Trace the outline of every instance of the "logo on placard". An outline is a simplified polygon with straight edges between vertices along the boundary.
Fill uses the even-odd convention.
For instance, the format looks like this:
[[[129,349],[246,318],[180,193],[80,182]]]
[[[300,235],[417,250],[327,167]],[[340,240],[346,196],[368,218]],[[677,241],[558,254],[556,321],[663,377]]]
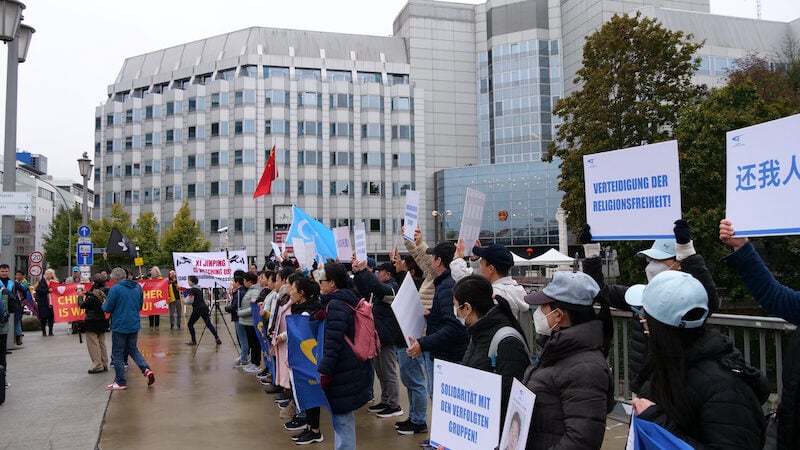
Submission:
[[[184,264],[190,263],[191,265],[192,261],[193,260],[188,257],[184,256],[178,259],[176,263],[176,266],[180,266]]]
[[[229,261],[230,264],[238,263],[241,264],[246,264],[244,259],[241,255],[237,255],[235,254],[230,256]]]
[[[65,292],[66,288],[65,286],[59,286],[57,287],[57,291],[59,294],[63,294]]]
[[[593,158],[589,158],[591,159],[586,160],[587,165],[588,164],[587,168],[596,168],[597,166],[595,163],[595,159]]]
[[[745,145],[744,144],[741,139],[743,135],[735,135],[737,136],[733,136],[731,139],[733,142],[733,147],[737,147]]]
[[[437,364],[435,367],[436,371],[436,373],[442,375],[443,373],[443,368],[441,364]]]

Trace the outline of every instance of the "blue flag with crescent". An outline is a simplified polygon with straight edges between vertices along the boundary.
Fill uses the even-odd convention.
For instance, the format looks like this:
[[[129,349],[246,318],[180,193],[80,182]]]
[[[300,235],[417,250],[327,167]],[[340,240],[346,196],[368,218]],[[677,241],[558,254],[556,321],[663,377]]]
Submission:
[[[273,379],[275,379],[274,367],[272,359],[269,353],[270,351],[270,343],[267,337],[267,327],[263,319],[260,315],[260,307],[255,301],[249,305],[251,305],[252,316],[254,320],[254,326],[258,342],[261,348],[262,354],[262,358],[269,372],[273,375]]]
[[[631,430],[633,445],[633,449],[638,450],[692,450],[691,446],[662,427],[652,422],[640,419],[634,414],[632,414],[632,421]],[[628,448],[632,448],[629,444]]]
[[[321,385],[317,369],[318,363],[322,356],[322,344],[324,340],[324,321],[311,321],[308,315],[287,315],[286,319],[288,342],[288,363],[292,371],[297,406],[303,410],[315,407],[328,407],[328,403]]]
[[[286,240],[290,243],[296,238],[308,242],[314,241],[316,252],[315,260],[319,256],[324,260],[328,258],[336,259],[337,253],[333,231],[323,224],[310,216],[304,211],[295,205],[293,205],[293,219]]]

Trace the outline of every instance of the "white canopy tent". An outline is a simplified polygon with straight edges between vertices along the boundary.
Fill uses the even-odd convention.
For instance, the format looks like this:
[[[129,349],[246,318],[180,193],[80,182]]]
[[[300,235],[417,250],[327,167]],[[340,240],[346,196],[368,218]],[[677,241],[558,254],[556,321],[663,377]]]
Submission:
[[[528,261],[528,264],[533,265],[545,266],[556,265],[562,265],[573,264],[574,260],[575,259],[561,253],[555,249],[553,247],[543,254]]]
[[[530,259],[527,259],[520,256],[512,252],[511,252],[513,257],[514,265],[515,267],[520,266],[529,266],[533,265]]]

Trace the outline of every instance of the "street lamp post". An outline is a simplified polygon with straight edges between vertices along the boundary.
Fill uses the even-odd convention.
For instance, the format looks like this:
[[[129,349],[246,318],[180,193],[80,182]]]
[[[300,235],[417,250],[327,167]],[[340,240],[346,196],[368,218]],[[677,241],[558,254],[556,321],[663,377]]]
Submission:
[[[452,210],[440,211],[434,210],[431,214],[438,222],[436,228],[436,242],[439,242],[443,240],[447,240],[445,225],[445,220],[446,216],[452,215]],[[441,233],[444,238],[440,239],[440,227],[441,229]]]
[[[88,223],[88,181],[91,175],[91,171],[93,167],[92,161],[88,157],[88,152],[84,152],[82,158],[78,159],[80,175],[83,177],[82,216],[82,225],[86,226]]]
[[[71,238],[72,234],[71,215],[71,209],[68,204],[64,196],[61,192],[60,189],[44,179],[30,176],[44,183],[53,188],[55,192],[59,195],[63,202],[67,214],[68,222],[68,247],[67,251],[68,261],[68,267],[72,267],[71,260],[71,252],[76,250],[72,248]],[[55,208],[55,201],[54,203],[54,210]]]
[[[26,25],[21,25],[22,12],[25,8],[24,4],[15,0],[0,0],[0,40],[7,44],[6,112],[5,119],[3,188],[4,192],[16,192],[16,142],[17,120],[17,84],[18,64],[25,61],[31,36],[35,29]],[[15,248],[15,216],[2,216],[2,241],[0,245],[0,255],[5,262],[16,265]]]

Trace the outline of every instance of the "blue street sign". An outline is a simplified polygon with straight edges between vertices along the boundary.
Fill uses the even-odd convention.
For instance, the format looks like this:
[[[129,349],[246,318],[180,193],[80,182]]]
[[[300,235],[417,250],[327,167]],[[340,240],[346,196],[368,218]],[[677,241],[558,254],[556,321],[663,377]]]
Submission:
[[[91,233],[91,231],[89,227],[85,225],[83,225],[78,228],[78,233],[80,237],[89,237]]]
[[[93,265],[93,243],[78,243],[77,246],[77,254],[76,261],[78,265]]]

